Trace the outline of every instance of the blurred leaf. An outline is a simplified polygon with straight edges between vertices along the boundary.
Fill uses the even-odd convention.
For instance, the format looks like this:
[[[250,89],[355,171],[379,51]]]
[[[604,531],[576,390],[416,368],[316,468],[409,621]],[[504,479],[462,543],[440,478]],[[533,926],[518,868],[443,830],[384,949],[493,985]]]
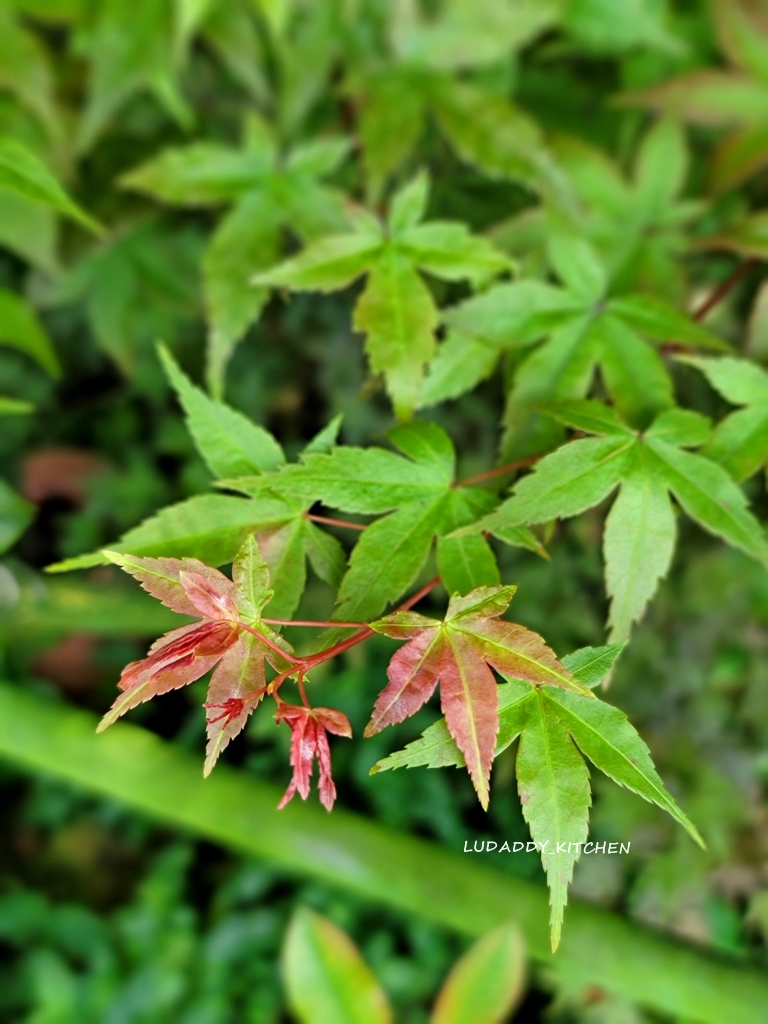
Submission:
[[[441,17],[433,20],[422,20],[413,16],[395,15],[393,22],[393,40],[400,59],[418,65],[441,69],[451,69],[491,63],[503,59],[514,48],[519,48],[554,23],[559,12],[559,5],[551,0],[475,0],[449,0]]]
[[[56,250],[57,238],[57,226],[54,211],[50,208],[39,204],[20,193],[0,188],[0,246],[10,250],[26,261],[53,276],[58,276],[60,269]]]
[[[105,0],[93,10],[94,20],[81,45],[90,59],[90,78],[88,98],[78,130],[77,143],[80,152],[87,152],[125,103],[143,90],[150,90],[166,111],[183,128],[191,128],[194,115],[179,91],[172,59],[173,24],[171,7],[163,0]]]
[[[24,105],[39,119],[51,136],[56,137],[61,132],[53,97],[53,78],[45,50],[35,35],[25,29],[13,15],[11,7],[6,4],[0,10],[0,85],[16,94]]]
[[[30,403],[20,400],[0,396],[0,415],[13,415],[24,414],[32,411],[33,407]]]
[[[58,377],[62,374],[61,367],[52,342],[29,303],[16,293],[4,288],[0,288],[0,343],[10,346],[28,355],[53,376]]]
[[[100,347],[115,360],[123,372],[132,373],[140,357],[150,352],[160,337],[173,345],[183,326],[199,309],[197,268],[200,262],[201,238],[193,224],[172,233],[159,220],[139,223],[82,258],[57,285],[53,295],[53,301],[63,304],[83,298],[91,328]]]
[[[444,341],[438,345],[436,354],[428,365],[419,403],[419,408],[426,408],[456,397],[473,388],[493,373],[498,361],[498,354],[493,348],[455,330],[451,330]]]
[[[0,187],[8,189],[36,202],[47,206],[69,217],[96,234],[100,234],[102,230],[99,224],[69,198],[67,194],[41,161],[28,149],[15,139],[4,137],[0,139]]]
[[[347,935],[326,919],[305,908],[300,908],[295,912],[286,935],[283,951],[283,973],[291,1009],[303,1024],[326,1024],[331,1021],[340,1024],[391,1024],[393,1017],[386,997],[378,985],[374,976]]]
[[[667,6],[664,0],[628,0],[619,7],[608,0],[567,0],[563,17],[563,27],[573,33],[583,45],[598,51],[614,53],[642,45],[649,46],[674,54],[681,52],[682,43],[667,27],[668,15]]]
[[[502,1024],[519,1002],[524,991],[526,969],[523,937],[515,924],[500,926],[478,940],[452,968],[438,995],[431,1019],[432,1024]]]
[[[354,322],[355,329],[366,335],[366,348],[373,372],[384,373],[395,410],[399,418],[406,418],[417,405],[423,366],[430,361],[435,345],[434,334],[438,319],[437,310],[428,289],[408,258],[391,245],[387,245],[371,268],[364,291],[355,307]]]
[[[27,502],[14,492],[4,481],[0,478],[0,553],[4,552],[10,548],[26,529],[34,517],[35,511],[34,506]]]
[[[168,203],[190,206],[235,202],[233,207],[219,223],[208,244],[202,265],[209,329],[207,376],[213,395],[222,397],[226,367],[234,348],[253,321],[257,319],[269,293],[266,288],[253,285],[252,276],[274,264],[281,252],[281,228],[288,223],[303,239],[344,227],[346,222],[339,194],[317,180],[333,172],[348,153],[349,141],[343,138],[318,139],[295,148],[286,158],[279,154],[272,126],[254,113],[246,119],[245,146],[242,150],[207,141],[168,150],[122,177],[122,187],[146,193]]]

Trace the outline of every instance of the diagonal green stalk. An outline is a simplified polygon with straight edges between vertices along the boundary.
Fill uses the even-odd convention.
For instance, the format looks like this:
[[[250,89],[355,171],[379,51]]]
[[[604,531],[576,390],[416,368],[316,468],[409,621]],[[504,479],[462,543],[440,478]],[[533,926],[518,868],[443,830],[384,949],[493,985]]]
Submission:
[[[471,937],[513,919],[523,930],[531,957],[565,980],[580,987],[597,986],[665,1014],[707,1024],[763,1024],[768,1003],[768,976],[761,970],[690,947],[618,915],[573,899],[569,904],[562,941],[556,957],[550,953],[547,923],[548,897],[545,888],[508,872],[500,872],[473,858],[377,824],[341,809],[328,816],[321,808],[296,802],[277,812],[278,790],[223,764],[204,781],[197,758],[139,727],[120,722],[99,738],[94,734],[95,716],[42,698],[20,688],[0,683],[0,756],[28,771],[50,774],[122,802],[161,821],[193,832],[233,850],[269,860],[288,873],[322,879],[376,903],[421,916]]]

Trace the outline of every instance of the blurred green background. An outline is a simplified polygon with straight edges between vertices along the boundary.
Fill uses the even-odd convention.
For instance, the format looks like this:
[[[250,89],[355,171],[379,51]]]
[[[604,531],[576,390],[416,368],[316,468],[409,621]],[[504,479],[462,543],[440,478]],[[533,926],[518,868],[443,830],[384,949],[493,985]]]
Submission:
[[[53,702],[67,702],[100,714],[110,704],[120,670],[175,619],[110,568],[53,578],[41,572],[47,564],[103,545],[162,506],[206,489],[210,480],[158,365],[154,344],[162,336],[194,379],[204,378],[205,331],[200,282],[200,257],[214,219],[208,211],[167,210],[115,187],[115,179],[166,144],[197,138],[236,139],[244,112],[256,105],[279,125],[284,141],[337,129],[358,137],[359,76],[398,82],[398,61],[379,43],[396,6],[394,0],[172,4],[170,0],[3,0],[0,9],[0,130],[38,152],[109,231],[100,241],[46,213],[15,231],[12,204],[0,189],[0,284],[33,302],[64,370],[55,378],[20,351],[0,346],[1,393],[33,403],[32,415],[0,418],[1,475],[35,507],[30,524],[0,562],[0,677]],[[424,1022],[440,983],[468,940],[423,919],[368,903],[321,882],[308,882],[162,824],[52,777],[32,775],[0,757],[0,1021],[30,1024],[276,1024],[289,1019],[277,964],[286,925],[296,905],[313,907],[344,928],[361,948],[405,1024]],[[673,570],[621,661],[608,697],[625,710],[651,747],[655,763],[709,844],[703,853],[655,809],[595,775],[591,839],[631,842],[631,856],[581,860],[571,893],[698,945],[767,967],[768,921],[768,576],[762,568],[684,523]],[[648,116],[611,102],[616,93],[724,62],[710,8],[698,0],[577,0],[520,7],[538,11],[543,27],[461,72],[498,100],[513,96],[545,131],[575,134],[630,169]],[[349,319],[354,296],[274,297],[234,353],[226,379],[226,400],[274,432],[291,456],[338,412],[346,443],[368,443],[393,424],[381,387],[371,381]],[[430,709],[370,740],[333,745],[334,771],[343,807],[457,851],[476,838],[528,839],[514,786],[512,750],[496,762],[490,813],[483,813],[463,772],[418,770],[367,775],[372,763],[419,735],[435,714]],[[549,564],[524,551],[500,549],[503,578],[518,584],[513,617],[543,634],[558,654],[604,641],[605,611],[597,512],[559,529]],[[494,174],[459,157],[429,116],[415,136],[408,166],[429,165],[435,183],[429,215],[462,219],[536,262],[518,213],[536,208],[535,195],[512,174]],[[670,1020],[591,985],[568,984],[537,968],[515,1020],[615,1024]],[[504,387],[497,378],[429,413],[456,441],[463,476],[494,464]],[[359,734],[382,682],[391,645],[380,638],[339,658],[320,681]],[[670,295],[701,297],[737,264],[732,255],[703,253],[657,224],[646,237],[671,257]],[[763,359],[768,353],[768,310],[756,264],[708,323]],[[136,709],[131,720],[197,754],[204,746],[203,683]],[[286,786],[288,737],[261,707],[225,758],[243,773]],[[758,174],[743,188],[715,196],[690,233],[712,231],[766,201],[768,179]],[[690,132],[693,158],[685,198],[703,195],[715,128],[696,126]],[[692,371],[678,369],[680,388],[716,416],[725,408]],[[493,866],[544,883],[539,858],[532,853],[493,861]],[[313,580],[301,607],[305,614],[326,614],[328,589]],[[459,5],[459,44],[489,5]],[[332,184],[362,194],[359,166],[348,160]],[[768,512],[762,475],[747,486],[758,511]],[[0,491],[0,524],[26,516]],[[424,15],[448,16],[430,1]]]

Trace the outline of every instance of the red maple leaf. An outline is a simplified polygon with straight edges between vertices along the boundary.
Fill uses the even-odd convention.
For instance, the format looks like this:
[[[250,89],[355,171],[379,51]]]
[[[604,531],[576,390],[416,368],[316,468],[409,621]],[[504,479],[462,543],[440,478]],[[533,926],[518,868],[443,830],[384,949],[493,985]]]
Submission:
[[[200,678],[220,661],[240,636],[239,618],[233,595],[233,583],[221,573],[193,560],[159,559],[132,559],[130,571],[140,578],[143,586],[175,611],[202,616],[199,622],[183,626],[168,633],[154,644],[146,658],[128,664],[123,670],[118,686],[122,692],[99,724],[98,731],[102,731],[128,710],[156,695],[184,686]]]
[[[462,752],[482,806],[488,807],[490,772],[499,725],[497,684],[491,668],[510,677],[583,691],[539,635],[520,625],[500,619],[517,588],[494,586],[477,588],[464,597],[453,595],[443,622],[411,612],[397,612],[371,625],[377,631],[409,642],[395,653],[388,668],[389,683],[378,697],[365,736],[369,736],[416,713],[432,695],[439,681],[441,705],[449,731]]]
[[[181,614],[199,617],[199,621],[169,632],[152,646],[147,657],[125,667],[118,686],[123,691],[98,727],[103,730],[126,711],[144,701],[197,680],[216,666],[206,699],[208,743],[204,772],[207,776],[222,750],[243,727],[266,690],[265,660],[282,672],[290,663],[279,656],[284,648],[286,659],[291,657],[287,642],[258,620],[263,606],[271,596],[268,573],[255,541],[249,537],[233,562],[233,579],[195,559],[145,558],[107,551],[109,558],[139,580],[144,589],[168,607]],[[253,624],[258,625],[260,632],[254,633]]]
[[[321,803],[330,811],[336,798],[336,789],[331,774],[331,758],[327,732],[351,738],[352,733],[351,726],[346,716],[340,711],[323,707],[314,708],[283,704],[275,714],[276,722],[286,721],[292,731],[290,761],[293,768],[293,777],[278,807],[283,808],[297,791],[305,801],[308,797],[314,760],[317,756],[319,770],[318,790]]]

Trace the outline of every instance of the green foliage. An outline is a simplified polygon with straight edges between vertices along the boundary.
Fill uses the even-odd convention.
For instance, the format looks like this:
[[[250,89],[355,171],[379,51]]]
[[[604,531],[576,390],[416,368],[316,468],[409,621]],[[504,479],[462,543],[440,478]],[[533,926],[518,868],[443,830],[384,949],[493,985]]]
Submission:
[[[430,361],[435,349],[434,332],[438,322],[438,309],[418,270],[447,281],[466,279],[478,286],[511,267],[509,260],[486,240],[471,235],[464,224],[447,221],[422,222],[428,200],[429,182],[423,172],[392,197],[386,226],[374,215],[362,210],[354,216],[355,233],[321,238],[298,256],[252,279],[255,284],[287,287],[293,290],[319,290],[328,292],[343,288],[365,273],[366,285],[356,304],[353,316],[354,328],[366,336],[366,349],[373,372],[383,374],[398,418],[408,418],[419,403],[423,366]]]
[[[71,199],[41,161],[34,154],[14,138],[0,138],[0,188],[8,190],[34,202],[51,208],[73,219],[96,234],[101,232],[100,226]]]
[[[393,1019],[386,997],[377,984],[373,975],[347,936],[329,921],[303,908],[296,913],[290,924],[283,951],[283,973],[291,1007],[301,1024],[319,1024],[323,1021],[335,1020],[342,1024],[390,1024]]]
[[[358,951],[346,934],[329,920],[305,908],[299,908],[290,923],[283,946],[283,973],[291,1007],[301,1024],[320,1024],[332,1020],[345,1024],[391,1024],[393,1017],[387,998]],[[454,966],[438,994],[431,1020],[432,1024],[465,1024],[470,1020],[479,1024],[501,1024],[521,996],[525,981],[525,956],[522,936],[515,925],[501,925],[476,941]]]
[[[541,460],[533,473],[518,483],[512,497],[484,519],[460,532],[494,530],[574,516],[603,501],[620,484],[619,494],[606,521],[604,537],[607,588],[612,600],[609,622],[613,641],[625,639],[669,568],[675,544],[675,514],[669,498],[670,491],[683,510],[705,529],[768,565],[768,547],[760,524],[748,510],[746,499],[722,468],[702,455],[687,452],[684,448],[702,446],[710,434],[708,419],[688,410],[670,409],[659,414],[644,434],[636,434],[609,409],[594,402],[574,400],[550,407],[548,414],[575,429],[604,436],[570,442]]]
[[[275,700],[276,734],[294,773],[286,795],[307,797],[316,760],[321,801],[329,810],[336,795],[328,735],[347,737],[367,718],[374,777],[392,767],[465,766],[484,810],[516,773],[515,829],[528,827],[550,886],[552,946],[558,945],[568,891],[588,834],[591,790],[587,759],[612,780],[664,809],[698,841],[698,832],[668,795],[644,742],[620,709],[595,697],[626,642],[710,541],[702,532],[768,567],[762,519],[768,444],[764,287],[748,312],[768,249],[763,169],[768,161],[768,21],[749,0],[678,6],[654,0],[474,0],[316,0],[15,0],[0,10],[0,356],[3,471],[0,500],[0,594],[4,634],[59,640],[69,627],[126,640],[119,696],[104,724],[155,695],[191,685],[208,673],[206,773],[253,713],[261,731],[265,696]],[[288,953],[291,1000],[307,1021],[320,998],[343,999],[343,966],[362,975],[356,953],[320,919],[305,914],[294,922],[288,949],[305,945],[309,982]],[[333,660],[381,634],[403,642],[355,714],[314,701]],[[179,627],[123,595],[96,600],[90,586],[112,579],[117,564],[181,619]],[[449,1022],[477,986],[493,991],[480,953],[458,970],[434,1016]],[[165,636],[132,662],[133,626],[113,624],[121,609]],[[40,584],[28,564],[57,571],[99,569],[83,585]],[[503,618],[516,584],[532,587],[521,626]],[[325,1016],[388,1014],[369,977],[370,1007],[325,1008]],[[512,997],[500,990],[475,1019],[498,1019]],[[389,753],[379,730],[403,725],[402,750]],[[469,782],[447,809],[455,837]],[[656,754],[676,740],[647,728]],[[514,953],[500,932],[487,956]],[[411,609],[426,599],[443,606],[430,617]],[[424,712],[439,686],[442,718]],[[337,943],[339,957],[324,961],[322,945]],[[33,969],[60,977],[53,958]],[[708,857],[687,844],[677,858]],[[761,718],[757,697],[744,717]]]
[[[521,997],[525,981],[525,953],[521,935],[515,925],[501,925],[478,940],[453,967],[438,996],[432,1017],[432,1024],[457,1024],[470,1019],[480,1024],[498,1024],[506,1018]]]

